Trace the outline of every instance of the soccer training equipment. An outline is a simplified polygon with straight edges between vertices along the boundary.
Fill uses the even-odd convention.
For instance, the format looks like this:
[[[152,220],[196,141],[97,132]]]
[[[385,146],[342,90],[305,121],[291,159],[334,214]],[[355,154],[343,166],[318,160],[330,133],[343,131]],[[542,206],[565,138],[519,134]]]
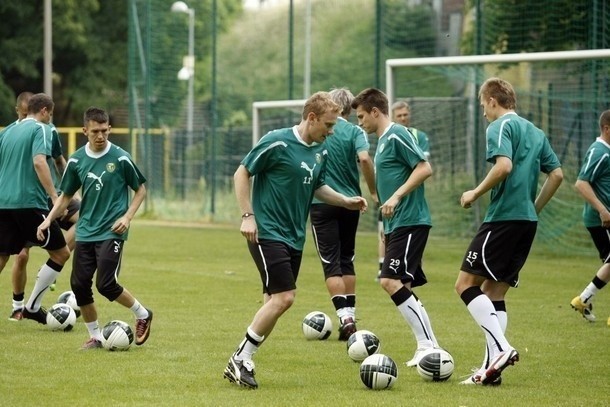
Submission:
[[[351,335],[357,331],[356,323],[355,322],[353,318],[349,317],[347,317],[342,321],[340,326],[339,329],[339,340],[342,341],[347,341]]]
[[[130,326],[125,322],[117,320],[113,320],[104,326],[102,330],[102,344],[105,349],[112,351],[124,351],[129,349],[134,340],[134,335]]]
[[[360,377],[363,383],[369,388],[376,390],[387,389],[391,387],[397,379],[397,367],[395,362],[388,356],[381,354],[374,354],[365,358],[360,367]]]
[[[313,339],[323,340],[327,339],[332,333],[332,322],[329,316],[320,311],[313,311],[306,315],[302,323],[302,328],[304,336],[309,340],[315,340]]]
[[[54,305],[47,310],[46,317],[46,324],[50,330],[57,331],[61,330],[66,331],[70,331],[74,326],[76,322],[76,315],[73,309],[69,305],[60,303]]]
[[[79,317],[81,313],[80,308],[77,304],[75,296],[73,292],[71,291],[64,291],[58,298],[57,302],[59,303],[63,303],[69,305],[75,312],[77,318]]]
[[[150,309],[146,308],[148,312],[149,316],[144,319],[137,319],[136,324],[136,338],[135,343],[139,346],[145,343],[149,336],[153,317],[153,313]]]
[[[571,307],[582,315],[587,321],[591,322],[595,322],[596,318],[592,311],[593,306],[592,303],[585,303],[581,300],[580,296],[576,296],[571,302]]]
[[[361,362],[369,356],[378,353],[380,350],[380,344],[379,340],[375,334],[366,330],[360,330],[352,334],[347,341],[347,353],[351,359],[357,362]]]
[[[451,376],[454,370],[454,361],[451,355],[445,349],[430,349],[422,355],[417,365],[417,370],[420,376],[426,380],[433,381],[445,381]]]
[[[227,367],[225,368],[223,376],[231,382],[243,387],[252,389],[256,389],[258,385],[254,378],[255,372],[255,366],[253,360],[236,360],[233,355],[229,360]]]
[[[481,377],[481,381],[483,385],[488,385],[494,382],[501,374],[504,369],[509,366],[513,365],[519,360],[519,356],[518,352],[514,348],[506,351],[502,352],[492,359],[487,369]]]

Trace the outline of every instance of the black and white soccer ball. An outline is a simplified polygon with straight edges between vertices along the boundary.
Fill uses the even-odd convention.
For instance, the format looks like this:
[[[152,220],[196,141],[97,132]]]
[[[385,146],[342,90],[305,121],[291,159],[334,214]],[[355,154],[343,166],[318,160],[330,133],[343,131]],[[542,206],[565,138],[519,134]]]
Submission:
[[[105,349],[112,351],[127,351],[134,342],[134,333],[130,326],[125,322],[118,320],[113,320],[105,325],[102,330],[102,344]]]
[[[368,356],[378,353],[380,350],[380,342],[377,336],[373,332],[366,330],[359,330],[349,336],[347,343],[347,352],[349,357],[356,362],[361,362]]]
[[[417,366],[417,371],[422,378],[429,381],[445,381],[450,378],[454,370],[454,361],[450,353],[443,349],[432,349],[426,352],[421,358]]]
[[[69,305],[62,303],[58,303],[50,307],[47,311],[46,320],[47,324],[46,324],[49,329],[55,331],[68,331],[72,330],[76,322],[76,316],[75,312]]]
[[[306,315],[302,322],[302,328],[305,338],[309,340],[325,340],[331,335],[333,327],[332,322],[329,316],[323,312],[319,311],[313,311]]]
[[[389,357],[382,354],[374,354],[364,359],[360,367],[360,377],[365,386],[371,389],[377,390],[388,389],[393,386],[397,379],[397,364]]]
[[[58,298],[57,303],[63,303],[69,305],[75,312],[77,318],[79,317],[81,313],[80,308],[77,304],[75,296],[73,292],[71,291],[66,291],[61,294],[60,294]]]

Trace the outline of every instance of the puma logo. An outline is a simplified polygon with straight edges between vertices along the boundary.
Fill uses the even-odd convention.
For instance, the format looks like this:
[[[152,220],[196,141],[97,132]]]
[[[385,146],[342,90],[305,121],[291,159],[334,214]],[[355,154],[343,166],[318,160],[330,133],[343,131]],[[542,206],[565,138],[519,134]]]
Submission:
[[[94,174],[95,173],[89,172],[87,174],[87,178],[91,178],[94,179],[103,187],[102,177],[106,172],[107,171],[103,171],[101,175],[99,177]]]
[[[301,162],[301,168],[306,169],[309,173],[311,178],[313,178],[313,173],[315,168],[317,164],[313,164],[315,165],[311,168],[304,162]]]

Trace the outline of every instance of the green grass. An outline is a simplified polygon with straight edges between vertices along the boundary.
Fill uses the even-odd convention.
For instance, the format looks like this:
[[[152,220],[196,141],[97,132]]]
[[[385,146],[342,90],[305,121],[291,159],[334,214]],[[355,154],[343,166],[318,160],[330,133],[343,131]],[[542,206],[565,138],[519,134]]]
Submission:
[[[504,383],[498,388],[459,386],[457,381],[482,361],[484,338],[452,288],[467,240],[449,240],[431,236],[425,256],[425,267],[430,283],[416,291],[426,306],[439,341],[454,357],[457,369],[447,383],[427,383],[403,364],[415,350],[414,338],[393,304],[374,281],[377,265],[375,233],[359,233],[356,264],[359,275],[357,313],[360,328],[372,330],[379,336],[383,353],[393,358],[399,366],[398,382],[388,391],[368,391],[359,380],[358,365],[347,357],[344,342],[336,341],[336,330],[328,341],[306,341],[301,334],[301,319],[311,310],[322,310],[337,320],[322,280],[321,268],[309,239],[305,250],[295,305],[283,316],[272,335],[256,355],[258,391],[242,390],[222,379],[222,371],[262,300],[259,278],[237,226],[197,228],[158,226],[136,221],[125,249],[121,283],[156,314],[150,338],[143,347],[133,347],[127,352],[77,351],[88,335],[82,322],[70,333],[51,332],[31,321],[11,322],[7,320],[10,310],[10,263],[0,277],[1,318],[0,329],[0,406],[166,405],[187,406],[282,405],[327,405],[331,406],[386,405],[450,406],[609,405],[608,379],[610,375],[610,329],[605,322],[610,313],[610,293],[606,289],[597,296],[595,312],[600,322],[590,325],[569,308],[569,301],[589,282],[599,264],[594,257],[561,257],[543,252],[536,245],[522,273],[521,287],[510,292],[507,301],[509,316],[508,339],[521,353],[521,362],[503,372]],[[96,295],[100,324],[119,318],[133,324],[131,312]],[[68,289],[69,265],[58,283],[57,291],[46,294],[44,305],[50,306],[61,292]],[[31,290],[37,268],[44,260],[43,251],[33,248],[27,293]]]

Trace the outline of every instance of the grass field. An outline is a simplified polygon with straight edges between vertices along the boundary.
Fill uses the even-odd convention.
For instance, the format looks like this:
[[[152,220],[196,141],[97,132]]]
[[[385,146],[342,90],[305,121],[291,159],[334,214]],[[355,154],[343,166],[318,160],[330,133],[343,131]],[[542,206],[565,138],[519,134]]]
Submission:
[[[321,310],[332,316],[336,327],[337,321],[322,280],[321,268],[309,238],[304,254],[296,301],[256,356],[258,391],[243,390],[222,379],[222,371],[261,302],[260,281],[237,226],[197,228],[158,226],[135,221],[125,250],[121,281],[142,303],[156,312],[151,335],[146,345],[115,354],[103,350],[77,351],[87,337],[85,325],[79,322],[72,332],[51,332],[31,321],[8,322],[11,301],[10,263],[0,277],[0,406],[119,406],[123,405],[230,406],[327,406],[408,406],[604,406],[610,404],[610,328],[605,324],[610,312],[610,288],[599,293],[594,306],[599,323],[587,323],[569,307],[569,301],[589,282],[599,264],[594,257],[560,257],[543,253],[536,245],[522,273],[521,288],[510,291],[507,304],[509,314],[508,339],[521,353],[521,362],[505,371],[502,387],[458,386],[458,381],[480,363],[483,355],[483,335],[452,288],[467,241],[447,240],[435,237],[433,229],[425,256],[425,267],[430,283],[416,291],[424,302],[441,345],[452,353],[457,369],[447,383],[424,383],[415,370],[404,367],[416,347],[413,336],[393,305],[374,280],[377,267],[376,234],[366,232],[358,235],[356,264],[359,275],[357,307],[358,327],[376,332],[381,341],[381,352],[393,358],[399,366],[398,381],[389,391],[368,391],[359,380],[359,365],[348,358],[344,342],[338,342],[336,330],[328,341],[306,341],[301,334],[301,319],[311,310]],[[133,323],[131,312],[96,296],[101,325],[114,318]],[[47,293],[43,305],[50,306],[61,292],[69,289],[69,265],[58,282],[57,291]],[[31,289],[37,268],[45,258],[40,249],[33,249],[26,295]]]

